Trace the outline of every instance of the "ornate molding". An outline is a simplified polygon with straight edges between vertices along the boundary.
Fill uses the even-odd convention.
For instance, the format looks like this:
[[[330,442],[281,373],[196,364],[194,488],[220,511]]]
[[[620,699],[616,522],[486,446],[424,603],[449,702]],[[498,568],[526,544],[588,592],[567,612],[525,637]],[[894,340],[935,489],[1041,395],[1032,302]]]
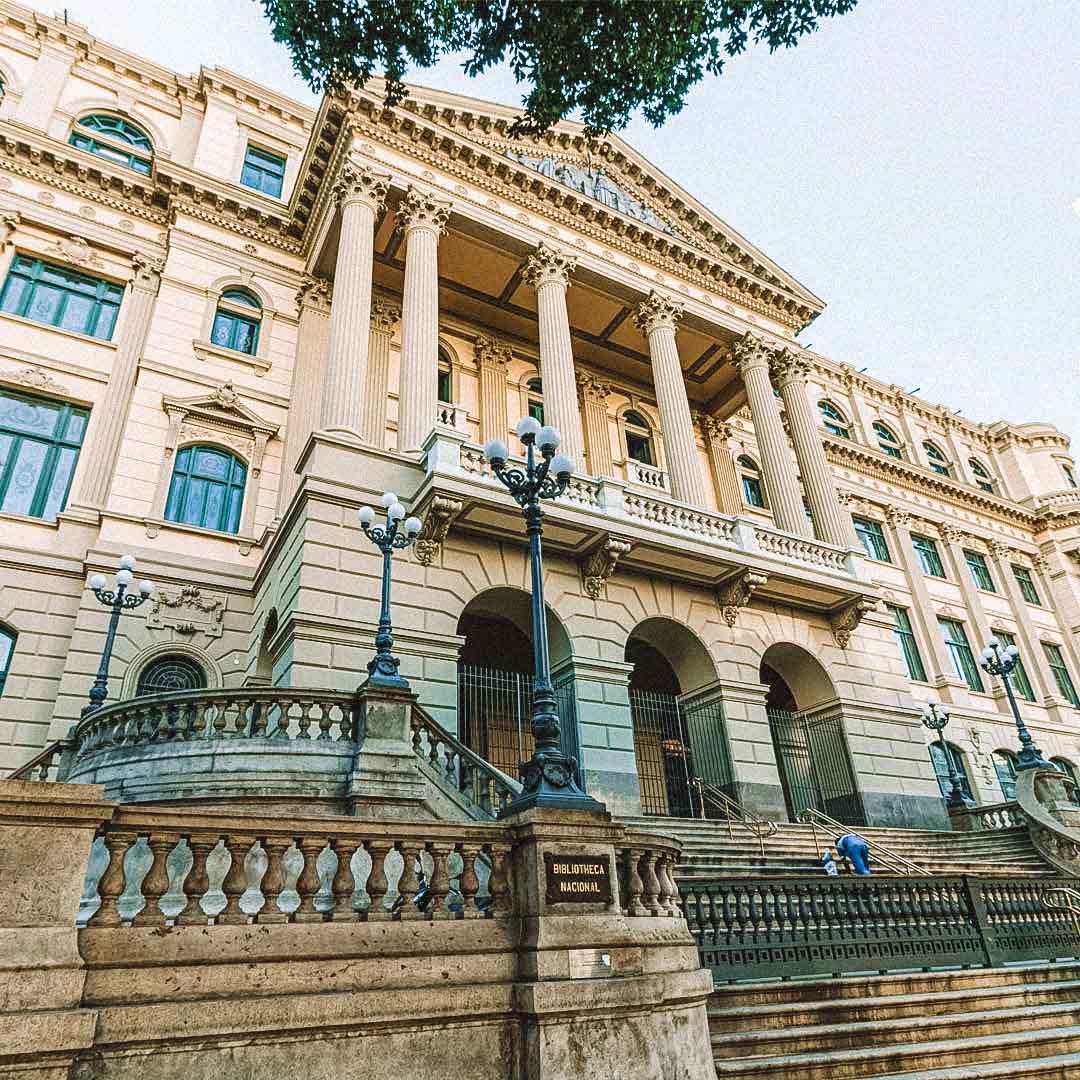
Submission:
[[[430,565],[439,554],[453,523],[465,507],[462,500],[436,494],[432,499],[427,509],[421,530],[415,543],[415,550],[418,562],[425,566]]]
[[[187,585],[175,590],[167,587],[156,590],[146,621],[148,627],[155,629],[171,629],[184,636],[202,633],[211,638],[217,638],[222,635],[224,614],[227,606],[226,594],[204,592],[199,586]]]
[[[723,619],[729,628],[733,628],[737,621],[739,609],[747,606],[754,592],[766,584],[768,575],[751,570],[746,569],[720,583],[716,591],[717,600]]]
[[[1013,551],[1007,543],[997,539],[992,539],[987,542],[987,547],[991,554],[994,558],[1009,561],[1013,558]]]
[[[639,330],[647,336],[655,330],[661,328],[669,329],[674,332],[685,310],[685,305],[676,299],[662,295],[654,290],[649,293],[648,297],[637,306],[634,313],[634,321]]]
[[[889,505],[885,507],[885,516],[888,523],[894,527],[905,528],[909,528],[911,523],[911,514],[906,510],[893,505]]]
[[[734,433],[731,424],[711,414],[698,413],[696,419],[697,423],[702,434],[706,440],[713,444],[724,445],[732,438]]]
[[[452,206],[452,201],[440,198],[410,185],[401,201],[396,212],[396,219],[399,228],[406,232],[415,228],[427,228],[438,235],[444,232]]]
[[[779,389],[783,390],[786,386],[792,383],[798,383],[805,384],[810,372],[811,365],[805,356],[789,348],[781,348],[772,353],[769,362],[770,373],[775,381]]]
[[[966,539],[966,535],[962,530],[951,524],[947,523],[943,523],[939,525],[939,530],[941,538],[950,544],[962,545]]]
[[[534,253],[529,256],[524,265],[522,272],[523,279],[535,290],[546,284],[555,283],[567,288],[570,276],[577,267],[577,257],[561,251],[541,241]]]
[[[343,166],[332,192],[333,199],[340,209],[353,202],[364,203],[377,213],[381,209],[388,193],[391,179],[389,174],[379,173],[367,166],[349,162]]]
[[[136,252],[132,257],[131,263],[133,272],[132,287],[152,292],[156,292],[159,287],[161,276],[164,271],[165,263],[164,259],[147,255],[141,252]]]
[[[20,212],[13,210],[0,211],[0,251],[5,250],[9,243],[13,242],[13,237],[21,222]]]
[[[592,599],[599,599],[603,593],[604,587],[614,572],[620,559],[632,550],[633,542],[628,539],[607,534],[599,547],[584,558],[580,564],[583,592]]]
[[[6,371],[0,372],[0,381],[20,384],[36,390],[64,394],[68,393],[65,387],[53,380],[51,376],[41,368],[35,367],[27,367],[14,371]]]
[[[591,373],[578,370],[576,374],[576,380],[582,400],[588,404],[605,405],[607,400],[611,393],[612,388],[610,383]]]
[[[852,602],[840,608],[830,616],[830,624],[834,639],[842,649],[846,649],[854,632],[866,614],[878,608],[880,601],[869,597],[860,597]]]
[[[774,350],[765,340],[750,332],[748,332],[733,345],[729,356],[731,363],[741,375],[752,368],[761,368],[768,370]]]
[[[372,330],[390,334],[401,319],[401,306],[386,297],[377,295],[372,298],[370,316],[370,326]]]
[[[505,373],[512,358],[512,351],[510,347],[489,336],[482,335],[476,338],[474,346],[474,356],[478,365],[487,368],[492,368]]]
[[[87,266],[99,269],[105,266],[104,261],[98,256],[85,238],[73,234],[62,240],[58,240],[46,245],[46,250],[68,263],[79,266]]]
[[[310,308],[322,314],[329,314],[332,295],[331,287],[329,281],[324,278],[305,274],[296,295],[297,306],[301,309]]]

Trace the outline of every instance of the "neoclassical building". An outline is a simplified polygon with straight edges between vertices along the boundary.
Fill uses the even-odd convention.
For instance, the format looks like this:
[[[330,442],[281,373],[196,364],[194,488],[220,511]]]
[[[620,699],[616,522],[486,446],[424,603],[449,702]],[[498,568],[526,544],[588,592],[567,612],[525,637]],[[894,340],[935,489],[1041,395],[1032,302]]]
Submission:
[[[109,700],[161,690],[269,686],[351,689],[363,679],[378,619],[380,558],[358,528],[356,509],[393,489],[425,523],[415,550],[395,558],[395,634],[403,671],[425,708],[478,754],[509,773],[530,750],[528,577],[521,515],[485,464],[480,447],[529,414],[557,427],[578,469],[566,495],[546,508],[548,625],[567,748],[580,760],[586,789],[617,813],[696,813],[695,779],[781,821],[815,805],[849,823],[946,826],[941,761],[918,714],[927,700],[952,707],[948,738],[973,800],[1009,798],[1015,731],[1001,684],[980,672],[973,658],[992,634],[1021,647],[1020,704],[1041,748],[1067,769],[1080,762],[1080,499],[1068,437],[1045,423],[977,423],[802,347],[796,340],[824,302],[616,136],[592,142],[571,122],[534,141],[512,135],[513,109],[421,88],[387,110],[378,84],[310,109],[220,68],[181,76],[94,38],[86,29],[0,0],[0,689],[0,766],[16,768],[77,721],[97,666],[108,615],[86,584],[128,552],[157,587],[152,600],[120,619]]]

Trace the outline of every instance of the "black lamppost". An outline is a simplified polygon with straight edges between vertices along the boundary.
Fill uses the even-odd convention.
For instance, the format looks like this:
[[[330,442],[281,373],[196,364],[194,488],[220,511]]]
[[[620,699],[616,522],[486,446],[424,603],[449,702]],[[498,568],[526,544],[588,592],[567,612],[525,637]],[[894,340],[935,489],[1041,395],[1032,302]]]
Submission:
[[[414,516],[405,518],[405,509],[393,492],[385,492],[381,498],[381,504],[386,510],[386,524],[374,525],[376,511],[368,504],[359,508],[358,516],[363,532],[379,549],[383,554],[381,605],[380,617],[375,642],[376,656],[368,663],[368,686],[396,689],[408,689],[409,684],[399,673],[399,659],[392,654],[393,641],[390,612],[391,557],[394,549],[405,549],[413,543],[421,529],[422,522]]]
[[[96,573],[89,578],[89,584],[99,602],[111,609],[109,624],[96,678],[89,693],[89,702],[80,712],[85,717],[101,707],[106,698],[109,668],[121,611],[138,608],[153,593],[154,585],[148,580],[139,581],[137,593],[127,593],[134,580],[135,558],[130,555],[123,555],[120,560],[120,567],[115,576],[115,590],[107,590],[107,580],[104,574]]]
[[[923,725],[938,734],[940,748],[947,766],[951,785],[951,790],[945,801],[949,808],[958,808],[970,805],[970,801],[964,796],[961,777],[956,767],[949,747],[944,738],[944,731],[950,716],[950,711],[947,706],[942,704],[929,703],[924,705],[921,717]]]
[[[1041,751],[1036,747],[1020,713],[1012,688],[1010,676],[1019,663],[1019,648],[1014,644],[1003,647],[998,639],[992,637],[978,659],[978,665],[989,674],[999,676],[1004,684],[1008,701],[1014,717],[1018,732],[1021,748],[1017,764],[1017,770],[1037,768],[1054,769],[1053,765],[1042,757]]]
[[[557,430],[526,415],[515,427],[526,453],[526,465],[507,467],[509,453],[506,444],[496,439],[488,442],[483,451],[493,470],[522,509],[529,539],[531,578],[531,612],[534,661],[534,679],[531,726],[535,742],[533,758],[519,764],[523,790],[503,813],[508,816],[533,807],[603,811],[603,805],[582,792],[577,760],[566,756],[560,748],[560,725],[551,677],[544,596],[541,541],[543,513],[540,500],[556,498],[565,492],[575,466],[566,455],[554,455],[561,439]]]

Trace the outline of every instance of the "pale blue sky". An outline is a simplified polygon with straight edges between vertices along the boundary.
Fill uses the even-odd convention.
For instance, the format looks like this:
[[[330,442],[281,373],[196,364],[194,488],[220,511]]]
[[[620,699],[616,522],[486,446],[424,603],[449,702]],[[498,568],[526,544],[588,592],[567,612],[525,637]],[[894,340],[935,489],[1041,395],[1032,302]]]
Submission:
[[[829,308],[799,339],[821,352],[981,420],[1047,420],[1080,437],[1080,5],[1073,0],[1019,3],[863,0],[852,14],[830,21],[795,49],[770,56],[761,51],[733,60],[721,79],[708,79],[694,90],[684,111],[658,131],[639,120],[621,134],[646,156],[825,300]],[[68,14],[98,36],[184,73],[219,64],[285,93],[314,103],[314,97],[292,73],[286,50],[274,43],[256,0],[140,0],[135,19],[131,0],[68,0]],[[411,81],[515,105],[522,96],[505,70],[471,81],[450,61],[410,75]]]

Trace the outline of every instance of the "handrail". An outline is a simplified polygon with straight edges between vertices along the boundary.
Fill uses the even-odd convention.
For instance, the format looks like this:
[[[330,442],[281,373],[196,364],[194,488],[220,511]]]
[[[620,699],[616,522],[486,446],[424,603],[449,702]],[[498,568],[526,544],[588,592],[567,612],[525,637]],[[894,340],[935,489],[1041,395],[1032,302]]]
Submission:
[[[1066,874],[1076,874],[1080,864],[1080,832],[1061,821],[1039,797],[1039,784],[1043,781],[1053,782],[1067,789],[1076,787],[1071,778],[1054,769],[1029,769],[1020,772],[1017,779],[1017,803],[1027,820],[1028,834],[1036,851],[1049,865]]]
[[[699,778],[695,778],[692,782],[698,791],[701,802],[701,817],[705,820],[705,809],[704,805],[706,798],[720,809],[728,826],[728,837],[732,839],[732,824],[738,824],[747,829],[758,841],[761,857],[765,858],[765,839],[775,834],[777,830],[776,822],[761,818],[746,809],[716,786]]]
[[[67,736],[50,744],[34,757],[9,773],[6,779],[13,780],[34,780],[44,782],[49,780],[51,770],[56,769],[55,781],[62,781],[66,778],[77,743],[73,737]],[[38,775],[34,776],[35,770]]]
[[[871,853],[885,869],[897,874],[929,876],[928,870],[895,852],[879,842],[868,840],[863,837]],[[813,807],[808,807],[798,816],[799,823],[810,824],[813,830],[815,848],[817,848],[817,826],[835,835],[852,831],[849,827]]]

